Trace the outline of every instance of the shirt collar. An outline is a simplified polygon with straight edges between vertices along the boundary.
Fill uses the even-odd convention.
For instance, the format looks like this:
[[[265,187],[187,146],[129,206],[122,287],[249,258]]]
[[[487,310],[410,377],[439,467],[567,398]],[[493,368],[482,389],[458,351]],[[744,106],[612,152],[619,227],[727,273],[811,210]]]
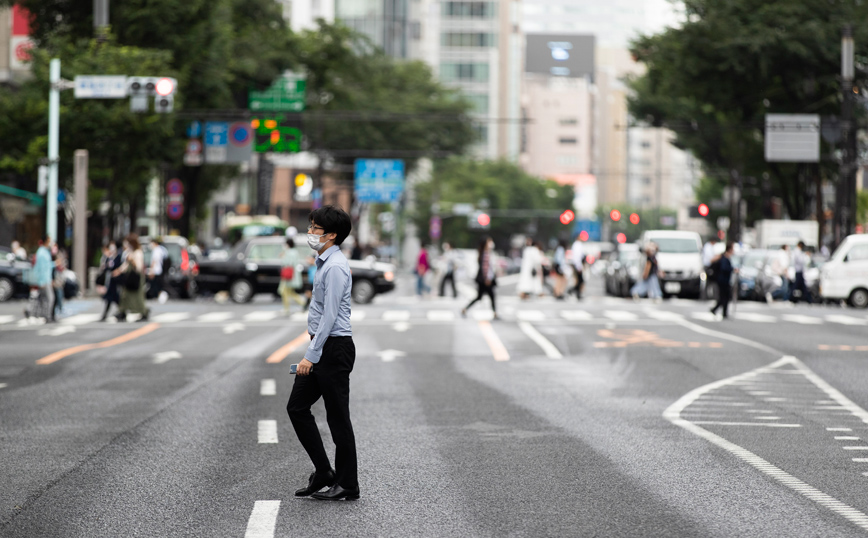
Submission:
[[[339,248],[337,245],[333,245],[318,255],[318,259],[323,263],[335,252],[339,250]]]

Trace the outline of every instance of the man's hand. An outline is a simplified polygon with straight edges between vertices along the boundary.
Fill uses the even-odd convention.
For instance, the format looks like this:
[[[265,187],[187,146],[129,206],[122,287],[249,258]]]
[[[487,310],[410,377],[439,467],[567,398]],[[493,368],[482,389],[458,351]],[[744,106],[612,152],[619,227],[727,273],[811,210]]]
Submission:
[[[305,358],[299,362],[296,373],[301,376],[309,375],[313,366],[313,364]]]

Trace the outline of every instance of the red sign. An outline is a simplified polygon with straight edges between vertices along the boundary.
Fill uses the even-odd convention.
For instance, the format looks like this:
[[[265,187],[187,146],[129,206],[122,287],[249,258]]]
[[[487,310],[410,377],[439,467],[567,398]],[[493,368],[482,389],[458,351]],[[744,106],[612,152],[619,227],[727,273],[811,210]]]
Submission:
[[[182,194],[184,190],[183,184],[179,179],[173,178],[167,182],[166,190],[168,194]]]
[[[575,217],[575,213],[571,210],[565,210],[560,216],[560,222],[565,225],[566,225],[573,221]]]
[[[706,217],[708,216],[710,211],[708,206],[705,204],[700,204],[698,207],[698,212],[702,217]]]
[[[184,213],[184,206],[180,204],[169,204],[167,207],[167,215],[169,219],[176,220],[180,219]]]
[[[29,27],[30,14],[27,10],[17,5],[13,5],[12,8],[13,17],[12,22],[12,36],[27,36],[30,34]]]

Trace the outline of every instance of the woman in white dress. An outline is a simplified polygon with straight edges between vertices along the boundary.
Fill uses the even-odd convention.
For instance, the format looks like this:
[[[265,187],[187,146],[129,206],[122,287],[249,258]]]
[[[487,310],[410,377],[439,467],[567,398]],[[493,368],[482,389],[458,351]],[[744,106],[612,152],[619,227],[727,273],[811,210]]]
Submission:
[[[542,255],[539,249],[535,246],[532,238],[528,237],[522,253],[522,259],[517,290],[521,299],[526,299],[533,296],[540,296],[543,290],[542,279]]]

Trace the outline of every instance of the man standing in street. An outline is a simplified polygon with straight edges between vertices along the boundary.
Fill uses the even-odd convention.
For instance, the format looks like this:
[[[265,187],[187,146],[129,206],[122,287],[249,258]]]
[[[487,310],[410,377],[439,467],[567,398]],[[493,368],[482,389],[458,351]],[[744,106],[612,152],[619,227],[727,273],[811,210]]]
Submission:
[[[307,486],[296,491],[295,496],[312,496],[320,500],[355,500],[359,498],[358,468],[355,439],[349,412],[349,377],[354,365],[355,352],[350,321],[351,309],[351,277],[349,265],[340,247],[352,229],[350,215],[335,206],[324,206],[310,213],[307,241],[310,247],[319,253],[315,262],[317,267],[308,319],[308,331],[312,341],[297,369],[297,374],[287,406],[287,411],[299,440],[315,466]],[[336,449],[334,471],[331,466],[318,428],[310,408],[321,396],[324,400],[328,423]],[[323,487],[329,487],[328,491],[318,493]]]
[[[732,297],[732,285],[731,280],[733,273],[738,271],[732,265],[731,260],[734,250],[733,243],[728,242],[724,253],[715,257],[711,263],[719,262],[719,267],[715,274],[719,290],[717,303],[711,310],[712,315],[716,315],[718,309],[722,308],[722,316],[725,320],[728,316],[728,307]]]
[[[583,265],[584,259],[583,246],[579,236],[577,236],[571,248],[571,262],[575,273],[576,281],[575,292],[578,299],[581,299],[581,296],[584,282],[583,273]]]
[[[25,316],[29,318],[32,315],[50,320],[53,316],[54,300],[53,277],[54,264],[51,253],[52,241],[50,237],[46,235],[39,242],[39,246],[36,253],[35,260],[35,264],[33,270],[35,282],[39,289],[39,293],[37,302],[38,306],[37,311],[25,310]]]
[[[165,262],[168,258],[168,250],[163,246],[158,238],[154,238],[150,240],[151,260],[147,273],[150,282],[150,286],[148,292],[148,298],[159,298],[161,303],[166,303],[166,298],[164,295],[164,281],[165,277],[164,272]]]
[[[809,303],[813,302],[804,277],[804,272],[810,261],[810,259],[806,251],[806,246],[803,241],[799,241],[792,258],[792,264],[795,272],[794,291],[798,291],[798,294],[790,293],[793,302],[798,302],[801,300],[805,300]]]

